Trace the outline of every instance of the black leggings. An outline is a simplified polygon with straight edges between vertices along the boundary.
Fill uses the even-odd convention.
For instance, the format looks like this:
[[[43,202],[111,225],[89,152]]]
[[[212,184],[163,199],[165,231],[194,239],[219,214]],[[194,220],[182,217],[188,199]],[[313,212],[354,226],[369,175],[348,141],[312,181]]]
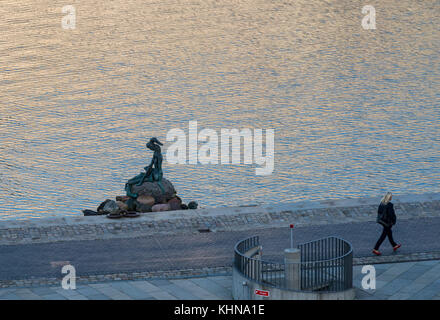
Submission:
[[[388,236],[389,241],[390,243],[393,247],[397,245],[394,240],[392,234],[391,226],[387,227],[383,226],[383,231],[374,248],[376,250],[378,250],[380,246],[386,237]]]

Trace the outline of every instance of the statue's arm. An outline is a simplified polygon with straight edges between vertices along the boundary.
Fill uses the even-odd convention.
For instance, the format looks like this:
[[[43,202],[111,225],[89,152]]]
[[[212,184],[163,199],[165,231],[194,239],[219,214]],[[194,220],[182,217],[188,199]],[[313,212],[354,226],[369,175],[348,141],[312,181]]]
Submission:
[[[147,166],[143,169],[147,170],[147,169],[152,167],[154,162],[154,158],[153,158],[148,166]]]

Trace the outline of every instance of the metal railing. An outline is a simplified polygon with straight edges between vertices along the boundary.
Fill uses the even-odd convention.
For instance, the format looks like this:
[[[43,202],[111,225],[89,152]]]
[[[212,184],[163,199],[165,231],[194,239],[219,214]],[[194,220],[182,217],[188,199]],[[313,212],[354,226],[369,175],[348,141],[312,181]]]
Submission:
[[[352,276],[353,254],[352,247],[350,243],[338,237],[328,237],[297,245],[300,252],[301,260],[297,263],[300,281],[300,290],[312,292],[332,292],[343,291],[352,288]],[[246,277],[256,282],[278,288],[289,290],[294,290],[287,285],[286,276],[286,263],[280,263],[265,261],[261,259],[261,248],[258,236],[253,236],[240,241],[235,245],[234,252],[234,267]]]

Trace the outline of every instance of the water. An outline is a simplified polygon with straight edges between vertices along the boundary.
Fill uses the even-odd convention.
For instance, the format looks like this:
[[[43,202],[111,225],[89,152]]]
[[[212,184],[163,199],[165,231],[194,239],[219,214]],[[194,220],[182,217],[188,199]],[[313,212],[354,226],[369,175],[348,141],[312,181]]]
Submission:
[[[21,219],[81,214],[80,209],[94,209],[102,200],[123,194],[124,182],[140,172],[153,156],[145,147],[148,138],[155,135],[166,144],[166,133],[173,128],[187,129],[189,120],[197,120],[199,129],[210,128],[220,132],[221,128],[273,128],[275,132],[275,169],[271,176],[256,176],[254,165],[172,165],[164,161],[164,175],[173,182],[183,201],[197,200],[204,207],[380,195],[387,189],[395,193],[439,192],[440,162],[439,91],[440,5],[438,1],[391,1],[375,3],[377,30],[364,30],[361,26],[363,1],[277,1],[250,0],[246,1],[148,1],[142,0],[74,1],[77,17],[75,30],[64,30],[61,25],[63,1],[2,0],[0,6],[0,219]]]

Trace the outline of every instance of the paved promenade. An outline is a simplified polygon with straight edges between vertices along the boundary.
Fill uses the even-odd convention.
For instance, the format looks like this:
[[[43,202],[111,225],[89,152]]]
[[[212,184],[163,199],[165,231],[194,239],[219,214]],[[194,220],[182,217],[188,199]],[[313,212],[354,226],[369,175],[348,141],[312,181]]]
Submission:
[[[113,281],[85,284],[79,284],[75,290],[65,290],[59,286],[44,286],[25,288],[8,288],[0,289],[0,300],[16,300],[21,299],[44,300],[134,300],[142,299],[153,300],[232,300],[231,289],[233,279],[229,276],[222,276],[199,277],[183,279],[164,279],[129,281]],[[365,276],[361,271],[362,266],[354,267],[353,285],[357,288],[356,299],[363,300],[404,300],[408,299],[415,300],[440,300],[440,260],[401,263],[383,264],[374,265],[376,272],[376,290],[362,290],[361,280]]]
[[[290,246],[290,231],[288,226],[282,228],[272,228],[256,230],[167,235],[161,235],[124,239],[90,240],[0,246],[0,282],[1,286],[38,284],[39,278],[58,280],[61,276],[61,265],[70,264],[76,268],[77,276],[88,281],[100,281],[109,279],[127,279],[160,277],[167,273],[172,276],[175,270],[189,270],[182,276],[200,275],[200,270],[214,270],[232,266],[233,248],[238,240],[255,234],[260,236],[260,242],[263,246],[263,258],[274,261],[281,260],[283,250]],[[403,245],[398,254],[394,253],[388,241],[383,243],[381,250],[390,261],[401,261],[398,256],[422,253],[440,253],[440,244],[438,237],[440,226],[440,217],[399,220],[393,231],[396,240]],[[372,257],[371,250],[381,231],[381,226],[374,222],[360,222],[329,225],[299,227],[295,229],[294,241],[298,243],[333,235],[341,237],[352,243],[355,258]],[[425,259],[434,258],[428,255]]]
[[[393,230],[395,240],[403,245],[395,254],[386,239],[382,246],[383,257],[375,257],[370,252],[382,230],[375,221],[378,199],[368,199],[309,202],[281,205],[276,208],[260,207],[246,207],[159,213],[119,222],[103,217],[86,217],[47,219],[39,221],[1,221],[0,226],[0,289],[0,296],[10,300],[19,297],[112,299],[135,298],[172,299],[185,297],[199,300],[201,292],[206,297],[225,299],[229,297],[230,278],[234,246],[237,241],[250,236],[259,235],[263,250],[263,259],[282,262],[282,251],[290,245],[290,223],[295,223],[294,240],[296,244],[330,236],[342,237],[353,244],[355,265],[376,264],[379,272],[383,271],[384,275],[375,293],[359,291],[359,298],[390,298],[398,293],[407,298],[419,292],[420,296],[434,298],[433,292],[438,289],[438,280],[434,273],[440,274],[437,263],[440,258],[440,194],[396,198],[395,204],[398,221]],[[76,272],[78,289],[72,292],[61,289],[61,267],[67,264],[74,265]],[[403,287],[413,288],[412,292],[390,291]],[[407,265],[409,270],[402,271],[402,279],[398,270],[404,270]],[[360,274],[360,270],[355,269],[355,276]]]

